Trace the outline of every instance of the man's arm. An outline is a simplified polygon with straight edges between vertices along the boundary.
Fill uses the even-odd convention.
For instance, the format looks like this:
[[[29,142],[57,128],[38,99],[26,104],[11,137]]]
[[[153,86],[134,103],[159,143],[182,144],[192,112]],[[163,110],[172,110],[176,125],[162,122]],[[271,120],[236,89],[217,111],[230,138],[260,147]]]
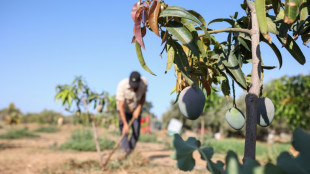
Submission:
[[[123,134],[127,134],[129,132],[129,128],[126,118],[124,107],[124,101],[120,100],[116,101],[118,102],[118,107],[120,116],[123,123],[123,128],[122,132]]]
[[[145,103],[146,93],[144,93],[138,105],[134,111],[133,114],[133,116],[136,120],[138,118],[140,114],[144,104]]]

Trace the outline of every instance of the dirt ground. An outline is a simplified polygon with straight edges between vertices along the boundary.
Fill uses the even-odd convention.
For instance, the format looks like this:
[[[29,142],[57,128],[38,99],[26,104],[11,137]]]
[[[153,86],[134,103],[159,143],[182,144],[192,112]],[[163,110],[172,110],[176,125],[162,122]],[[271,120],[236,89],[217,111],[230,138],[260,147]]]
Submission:
[[[145,143],[139,142],[134,152],[126,159],[120,161],[118,158],[123,155],[122,149],[117,150],[112,157],[106,169],[101,170],[98,164],[98,160],[99,158],[97,152],[82,152],[70,150],[65,150],[59,149],[59,145],[63,143],[70,138],[72,130],[77,129],[82,127],[76,126],[64,125],[59,132],[53,133],[39,133],[40,137],[38,138],[28,138],[12,140],[6,140],[0,139],[0,174],[20,174],[55,173],[59,174],[66,173],[112,173],[118,174],[151,173],[162,174],[185,173],[206,173],[206,163],[200,159],[200,155],[198,153],[194,153],[194,157],[197,161],[195,169],[190,172],[183,172],[175,168],[176,161],[171,159],[170,155],[173,151],[164,144],[152,143]],[[26,125],[29,130],[34,130],[40,125]],[[101,130],[100,128],[99,133],[102,137],[107,134],[106,130]],[[106,150],[102,152],[106,157],[110,150]],[[118,135],[111,136],[116,141],[119,137]],[[0,133],[5,132],[5,128],[1,128]],[[162,138],[163,134],[158,136]]]

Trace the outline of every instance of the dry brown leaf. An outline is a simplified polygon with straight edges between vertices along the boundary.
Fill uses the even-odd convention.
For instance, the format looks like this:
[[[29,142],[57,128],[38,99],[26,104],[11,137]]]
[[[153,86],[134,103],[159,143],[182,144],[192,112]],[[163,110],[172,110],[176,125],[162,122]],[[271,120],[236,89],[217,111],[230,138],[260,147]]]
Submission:
[[[152,5],[150,9],[150,12],[148,20],[150,27],[155,34],[159,36],[160,36],[159,33],[158,21],[159,13],[161,6],[159,1],[155,0]]]

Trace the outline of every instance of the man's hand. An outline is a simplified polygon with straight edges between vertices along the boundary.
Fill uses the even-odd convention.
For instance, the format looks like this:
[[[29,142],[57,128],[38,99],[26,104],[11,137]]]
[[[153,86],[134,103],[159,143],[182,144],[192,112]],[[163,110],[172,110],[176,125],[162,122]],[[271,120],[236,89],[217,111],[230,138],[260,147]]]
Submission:
[[[123,123],[122,135],[123,134],[128,134],[129,132],[129,127],[127,122],[126,119],[124,108],[124,102],[125,101],[121,100],[116,101],[118,102],[119,111],[120,117]]]
[[[127,123],[124,123],[122,131],[122,134],[128,134],[129,132],[129,127]]]

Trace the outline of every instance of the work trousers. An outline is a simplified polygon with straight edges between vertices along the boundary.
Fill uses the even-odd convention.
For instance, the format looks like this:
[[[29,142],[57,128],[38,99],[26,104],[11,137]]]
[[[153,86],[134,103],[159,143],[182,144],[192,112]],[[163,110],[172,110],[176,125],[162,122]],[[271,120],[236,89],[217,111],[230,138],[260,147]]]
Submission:
[[[139,119],[135,119],[131,127],[132,129],[132,134],[129,140],[128,138],[128,134],[125,135],[121,142],[121,146],[126,153],[128,153],[132,151],[135,147],[139,137],[140,133],[141,119],[141,115],[137,118]],[[124,125],[122,120],[119,115],[119,128],[122,136],[123,125]],[[132,113],[130,113],[126,112],[125,114],[127,122],[128,124],[131,119],[132,117]],[[130,128],[129,129],[130,131]]]

